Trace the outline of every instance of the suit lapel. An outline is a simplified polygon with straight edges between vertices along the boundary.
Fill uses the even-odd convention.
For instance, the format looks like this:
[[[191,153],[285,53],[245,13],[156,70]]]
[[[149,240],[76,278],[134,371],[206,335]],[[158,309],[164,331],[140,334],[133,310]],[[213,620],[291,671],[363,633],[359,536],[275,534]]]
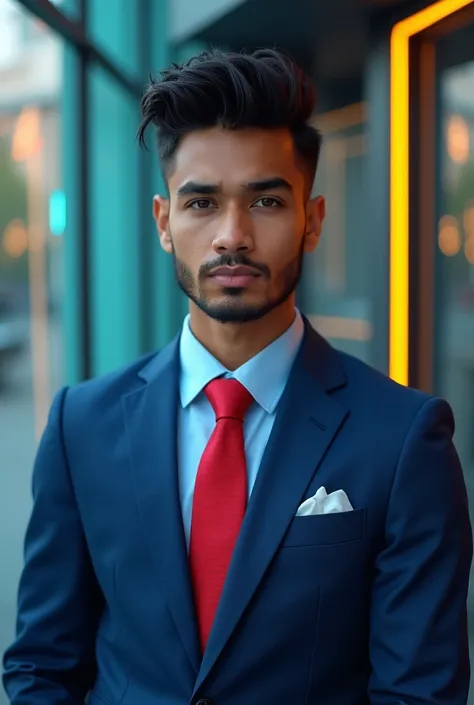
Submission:
[[[136,495],[142,519],[144,532],[158,575],[162,577],[171,613],[191,663],[197,674],[200,663],[199,643],[189,574],[187,551],[180,503],[177,464],[177,430],[179,359],[178,352],[178,338],[155,357],[140,374],[148,383],[139,390],[124,397],[123,402]]]
[[[280,544],[306,490],[317,468],[347,415],[347,410],[324,392],[343,385],[345,380],[337,355],[328,344],[315,333],[305,320],[305,338],[294,365],[285,390],[251,498],[234,554],[196,684],[195,691],[201,686],[230,637],[255,592]]]

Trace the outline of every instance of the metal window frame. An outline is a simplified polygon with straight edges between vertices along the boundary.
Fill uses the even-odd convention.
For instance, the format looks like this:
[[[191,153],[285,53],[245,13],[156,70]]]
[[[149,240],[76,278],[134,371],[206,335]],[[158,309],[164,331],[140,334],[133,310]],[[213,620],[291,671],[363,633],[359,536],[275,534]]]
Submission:
[[[422,107],[416,104],[421,91],[414,92],[412,78],[420,76],[415,54],[412,50],[417,42],[440,31],[447,31],[470,14],[474,0],[437,0],[425,7],[397,22],[392,29],[390,43],[391,47],[390,88],[391,92],[390,117],[390,300],[389,373],[394,380],[402,384],[416,385],[416,374],[413,369],[415,356],[413,350],[416,345],[411,338],[420,297],[412,296],[412,274],[417,264],[410,259],[413,252],[412,239],[418,235],[414,229],[416,200],[413,195],[419,184],[412,177],[414,158],[417,147],[416,120],[414,116]],[[436,115],[434,104],[431,116],[434,121]]]
[[[89,80],[90,66],[94,64],[103,68],[116,83],[137,100],[141,98],[143,91],[143,82],[139,77],[126,72],[115,63],[88,35],[88,0],[78,0],[78,19],[70,18],[48,0],[17,0],[28,12],[42,21],[77,50],[78,70],[75,80],[79,110],[77,140],[79,157],[77,166],[78,200],[82,204],[79,212],[80,220],[78,226],[80,259],[78,266],[80,270],[81,324],[81,379],[87,379],[92,376],[91,303],[90,251],[90,201],[89,194],[90,172],[90,107]],[[145,76],[149,65],[150,55],[149,26],[147,15],[150,9],[150,0],[137,0],[138,23],[140,55],[139,60],[139,68],[141,76]],[[144,157],[140,156],[138,196],[141,201],[149,175]],[[146,271],[147,265],[146,248],[141,240],[141,262]],[[145,222],[144,209],[140,207],[140,233],[145,231]],[[145,326],[143,326],[141,344],[146,346]]]
[[[125,90],[137,97],[141,97],[143,85],[139,77],[126,72],[117,66],[113,59],[109,57],[105,51],[89,38],[87,30],[88,0],[79,0],[79,16],[77,20],[69,18],[59,9],[48,0],[17,0],[26,10],[44,22],[54,31],[71,44],[75,46],[81,58],[95,62],[108,72]],[[137,12],[142,13],[142,0],[137,0]]]

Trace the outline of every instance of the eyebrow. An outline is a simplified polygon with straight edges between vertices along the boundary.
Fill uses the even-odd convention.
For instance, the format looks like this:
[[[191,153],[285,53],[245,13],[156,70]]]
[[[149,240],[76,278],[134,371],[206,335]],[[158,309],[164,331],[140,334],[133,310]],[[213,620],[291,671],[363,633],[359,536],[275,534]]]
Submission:
[[[242,185],[243,191],[254,193],[282,189],[293,193],[293,187],[287,180],[281,177],[271,177],[271,178],[248,182]],[[193,181],[187,181],[177,189],[177,196],[180,197],[192,194],[207,195],[215,195],[221,193],[222,189],[218,184],[204,183]]]

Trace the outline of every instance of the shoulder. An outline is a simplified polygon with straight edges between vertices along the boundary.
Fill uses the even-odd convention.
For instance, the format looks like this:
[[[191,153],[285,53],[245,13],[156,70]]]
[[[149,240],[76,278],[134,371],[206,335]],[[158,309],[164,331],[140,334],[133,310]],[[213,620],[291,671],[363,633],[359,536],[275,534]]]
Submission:
[[[87,402],[90,398],[96,401],[101,398],[114,397],[118,395],[122,395],[134,389],[139,381],[140,373],[160,352],[153,352],[145,355],[117,369],[110,372],[79,383],[68,388],[68,398],[77,402]]]
[[[62,419],[66,429],[76,429],[80,426],[87,426],[92,422],[96,423],[99,418],[102,422],[107,418],[111,420],[115,415],[122,413],[122,398],[127,395],[143,387],[144,383],[142,376],[143,372],[156,362],[160,358],[161,352],[153,352],[145,355],[109,373],[63,388],[58,394],[62,410]]]
[[[430,399],[430,395],[417,389],[399,384],[393,380],[386,374],[376,369],[368,364],[357,358],[341,351],[335,350],[346,376],[349,386],[355,391],[372,394],[379,399],[389,399],[394,402],[409,405],[413,404],[417,405],[422,404]]]
[[[305,336],[300,357],[301,362],[306,365],[319,380],[321,385],[334,398],[353,411],[379,413],[397,409],[402,410],[409,414],[414,412],[431,399],[429,395],[419,390],[401,385],[392,380],[383,372],[376,369],[360,359],[336,348],[313,328],[307,320],[306,325]]]
[[[360,360],[343,352],[336,351],[346,376],[347,384],[345,395],[351,407],[373,419],[376,426],[382,424],[391,426],[393,430],[397,429],[407,434],[414,429],[420,429],[424,427],[442,427],[449,437],[454,431],[454,422],[452,410],[449,403],[445,400],[414,388],[404,386],[395,382],[386,375]]]

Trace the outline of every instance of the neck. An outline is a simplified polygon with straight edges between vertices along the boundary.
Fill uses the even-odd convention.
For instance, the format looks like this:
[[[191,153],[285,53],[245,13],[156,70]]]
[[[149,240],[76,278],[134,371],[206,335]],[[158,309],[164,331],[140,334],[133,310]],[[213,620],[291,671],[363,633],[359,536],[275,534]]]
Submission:
[[[233,371],[253,357],[284,333],[291,325],[295,319],[294,298],[292,297],[262,318],[257,320],[244,323],[220,323],[209,317],[190,301],[190,323],[192,332],[205,348],[227,369]]]

